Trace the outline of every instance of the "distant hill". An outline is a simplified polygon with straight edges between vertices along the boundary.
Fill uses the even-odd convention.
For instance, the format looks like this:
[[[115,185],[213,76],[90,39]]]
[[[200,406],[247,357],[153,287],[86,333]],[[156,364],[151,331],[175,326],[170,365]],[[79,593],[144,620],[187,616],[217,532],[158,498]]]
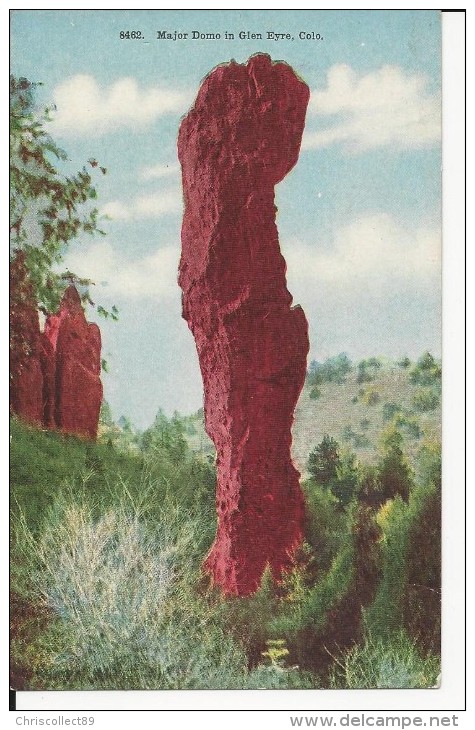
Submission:
[[[410,381],[409,372],[396,366],[386,366],[376,374],[373,381],[366,383],[357,383],[357,374],[352,370],[343,384],[325,383],[319,386],[322,395],[317,399],[310,398],[311,386],[305,385],[297,405],[293,430],[293,454],[297,467],[304,472],[310,450],[322,440],[325,433],[331,435],[342,445],[355,452],[360,460],[367,462],[375,461],[381,435],[388,423],[399,413],[399,427],[405,438],[405,451],[411,459],[416,455],[423,437],[441,440],[441,402],[431,411],[421,412],[414,407],[413,398],[421,388]]]

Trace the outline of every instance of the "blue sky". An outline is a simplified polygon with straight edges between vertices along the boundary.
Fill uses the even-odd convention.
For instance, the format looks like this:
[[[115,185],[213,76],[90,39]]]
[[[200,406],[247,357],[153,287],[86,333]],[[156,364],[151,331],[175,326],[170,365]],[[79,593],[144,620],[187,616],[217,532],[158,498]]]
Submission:
[[[440,24],[438,11],[13,11],[11,25],[11,63],[13,73],[43,83],[39,101],[56,103],[57,114],[49,132],[71,157],[71,170],[77,170],[92,156],[109,170],[98,182],[99,208],[111,218],[103,222],[107,237],[74,241],[65,257],[68,268],[97,282],[95,300],[105,305],[117,304],[121,314],[117,325],[100,320],[109,373],[103,375],[105,394],[116,417],[126,413],[138,427],[150,424],[159,408],[190,413],[202,405],[202,387],[193,339],[180,313],[180,291],[176,282],[182,210],[179,168],[176,157],[176,139],[179,121],[193,102],[202,79],[213,67],[232,58],[242,63],[259,50],[290,64],[312,89],[299,163],[276,189],[280,242],[288,267],[288,289],[306,312],[310,330],[311,358],[321,359],[345,350],[355,361],[368,355],[415,356],[428,349],[440,356],[440,166]],[[156,40],[157,30],[222,34],[219,40]],[[119,40],[120,30],[141,30],[146,40]],[[294,40],[266,40],[267,31],[290,33]],[[262,33],[262,40],[239,40],[238,32]],[[321,34],[322,40],[299,40],[299,32]],[[234,40],[224,39],[225,30],[235,34]]]

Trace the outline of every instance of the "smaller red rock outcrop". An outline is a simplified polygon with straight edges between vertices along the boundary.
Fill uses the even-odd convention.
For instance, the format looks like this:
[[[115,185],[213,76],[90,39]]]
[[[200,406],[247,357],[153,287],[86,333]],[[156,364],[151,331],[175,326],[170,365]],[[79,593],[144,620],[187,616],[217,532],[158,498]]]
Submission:
[[[33,288],[29,280],[24,254],[19,251],[10,266],[10,406],[12,411],[29,423],[92,439],[96,438],[103,391],[100,378],[101,360],[101,336],[98,326],[87,322],[78,292],[73,285],[64,294],[58,314],[48,315],[44,333],[40,331],[39,318]]]

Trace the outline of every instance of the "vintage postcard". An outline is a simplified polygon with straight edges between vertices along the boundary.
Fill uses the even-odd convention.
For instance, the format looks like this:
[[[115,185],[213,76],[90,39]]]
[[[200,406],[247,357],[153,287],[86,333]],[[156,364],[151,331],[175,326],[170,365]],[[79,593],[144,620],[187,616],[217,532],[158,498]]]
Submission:
[[[11,685],[14,690],[435,690],[441,683],[441,385],[441,13],[436,10],[167,10],[15,10],[11,14],[10,139]]]

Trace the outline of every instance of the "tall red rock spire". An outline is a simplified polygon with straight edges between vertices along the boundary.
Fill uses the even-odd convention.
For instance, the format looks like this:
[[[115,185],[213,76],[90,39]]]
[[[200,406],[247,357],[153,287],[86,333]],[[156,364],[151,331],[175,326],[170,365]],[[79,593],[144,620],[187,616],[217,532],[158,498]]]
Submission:
[[[290,555],[302,539],[303,502],[298,473],[291,461],[291,429],[295,406],[305,378],[309,331],[302,308],[292,306],[292,298],[286,287],[286,265],[280,251],[275,220],[274,187],[297,162],[310,90],[286,63],[273,63],[268,55],[256,55],[245,66],[234,62],[217,67],[203,82],[193,107],[181,124],[178,142],[185,202],[179,282],[183,292],[183,314],[195,338],[204,386],[206,428],[216,447],[218,480],[217,493],[218,528],[215,540],[204,566],[226,594],[248,595],[257,589],[267,564],[277,577],[289,563]]]

